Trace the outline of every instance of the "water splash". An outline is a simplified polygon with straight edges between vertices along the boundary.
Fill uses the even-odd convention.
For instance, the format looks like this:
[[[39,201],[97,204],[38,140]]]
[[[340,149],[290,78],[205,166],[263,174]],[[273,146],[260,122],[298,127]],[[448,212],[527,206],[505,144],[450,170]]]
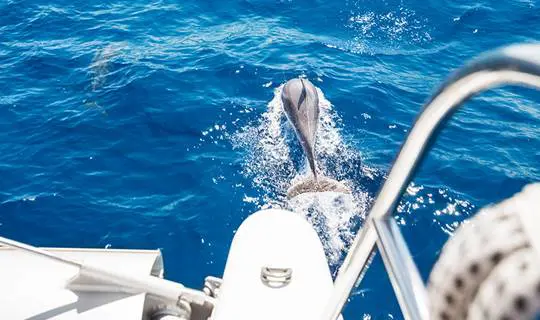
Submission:
[[[289,204],[293,211],[303,215],[314,227],[322,241],[329,264],[336,267],[346,253],[349,245],[354,240],[354,234],[350,231],[354,229],[359,213],[364,213],[366,209],[367,197],[361,199],[349,194],[343,194],[332,192],[323,192],[319,193],[304,193],[290,200]],[[368,195],[363,193],[359,197]]]
[[[352,167],[350,163],[360,163],[360,153],[345,143],[340,128],[340,118],[322,92],[318,89],[320,113],[319,126],[317,136],[316,149],[318,168],[324,175],[344,181],[353,191],[352,196],[332,192],[303,194],[288,201],[286,197],[286,191],[296,181],[304,179],[310,174],[305,160],[292,129],[284,116],[280,97],[282,85],[274,90],[274,97],[268,104],[267,109],[254,124],[249,124],[230,136],[230,140],[234,148],[243,149],[246,153],[242,174],[251,181],[258,193],[254,195],[245,195],[244,201],[255,204],[261,208],[285,208],[303,215],[314,227],[322,241],[330,264],[336,267],[354,236],[353,231],[364,217],[370,197],[359,185],[355,185],[354,175],[358,172],[371,172],[362,164]]]
[[[355,53],[372,53],[375,51],[391,49],[395,47],[401,48],[405,44],[419,44],[431,41],[432,37],[428,25],[427,20],[417,15],[415,11],[402,7],[381,13],[371,12],[359,12],[354,14],[349,17],[346,27],[353,32],[353,36],[346,46],[349,50]]]
[[[283,114],[280,97],[281,93],[281,87],[275,90],[273,99],[268,104],[267,111],[263,113],[259,120],[253,125],[249,124],[230,136],[230,140],[234,148],[245,150],[246,154],[243,166],[242,174],[253,182],[253,185],[260,191],[258,196],[254,197],[258,199],[257,203],[265,203],[264,207],[282,207],[286,199],[285,193],[288,187],[290,182],[295,176],[295,170],[288,144],[286,130],[283,125]]]

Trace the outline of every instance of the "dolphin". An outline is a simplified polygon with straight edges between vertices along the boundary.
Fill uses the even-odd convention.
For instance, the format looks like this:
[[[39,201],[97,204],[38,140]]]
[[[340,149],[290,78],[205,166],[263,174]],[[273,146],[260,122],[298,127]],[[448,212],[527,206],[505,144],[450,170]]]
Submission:
[[[350,189],[342,183],[327,177],[323,177],[318,175],[315,159],[315,147],[318,124],[320,111],[319,106],[319,99],[316,87],[308,79],[296,78],[286,82],[282,89],[281,98],[284,110],[287,117],[292,126],[301,145],[310,167],[312,173],[312,177],[293,186],[286,192],[289,199],[306,192],[321,192],[330,191],[346,193],[350,193]]]
[[[95,91],[102,87],[105,83],[107,76],[110,75],[110,70],[111,62],[114,58],[120,54],[123,49],[127,47],[127,44],[124,42],[114,42],[116,43],[111,43],[96,52],[90,67],[92,75],[92,89]]]

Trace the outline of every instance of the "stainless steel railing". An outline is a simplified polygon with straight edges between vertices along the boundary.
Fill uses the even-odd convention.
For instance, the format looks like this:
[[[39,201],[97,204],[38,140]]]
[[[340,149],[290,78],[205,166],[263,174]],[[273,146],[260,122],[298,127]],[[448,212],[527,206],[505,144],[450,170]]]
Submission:
[[[401,309],[406,319],[429,319],[428,300],[424,284],[396,222],[391,214],[394,210],[404,191],[437,135],[437,129],[441,128],[464,102],[474,95],[491,88],[507,84],[521,85],[540,89],[540,44],[524,44],[510,46],[481,56],[455,73],[433,96],[426,104],[401,149],[393,165],[386,181],[380,191],[368,216],[366,223],[356,236],[347,256],[338,273],[335,283],[334,290],[321,319],[337,319],[351,291],[365,270],[369,258],[375,249],[375,243],[380,251]]]

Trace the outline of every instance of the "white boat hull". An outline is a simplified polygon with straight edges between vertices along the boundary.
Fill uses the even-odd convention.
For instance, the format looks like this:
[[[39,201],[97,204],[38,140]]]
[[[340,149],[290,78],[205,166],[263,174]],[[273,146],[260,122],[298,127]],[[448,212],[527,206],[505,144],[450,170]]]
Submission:
[[[302,217],[292,212],[275,209],[258,211],[245,220],[237,231],[231,246],[224,273],[223,280],[212,316],[213,320],[274,319],[312,319],[319,318],[329,298],[333,288],[331,275],[321,242],[310,224]]]

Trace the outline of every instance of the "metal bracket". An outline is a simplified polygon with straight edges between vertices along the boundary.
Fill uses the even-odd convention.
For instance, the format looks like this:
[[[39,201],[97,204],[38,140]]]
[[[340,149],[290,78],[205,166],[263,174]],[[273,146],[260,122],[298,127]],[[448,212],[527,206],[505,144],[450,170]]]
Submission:
[[[267,286],[273,288],[282,288],[286,286],[291,282],[292,278],[292,268],[281,268],[265,267],[261,267],[261,281]]]
[[[207,295],[214,298],[217,298],[219,294],[219,291],[223,282],[223,280],[219,278],[211,276],[207,276],[205,279],[204,285],[203,292]]]

